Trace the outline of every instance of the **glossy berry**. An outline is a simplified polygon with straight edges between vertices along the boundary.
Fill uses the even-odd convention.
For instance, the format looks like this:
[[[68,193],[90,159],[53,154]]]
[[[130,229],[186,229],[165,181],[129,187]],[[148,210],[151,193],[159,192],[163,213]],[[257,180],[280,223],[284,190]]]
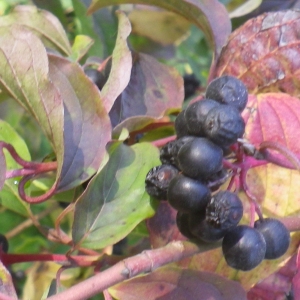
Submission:
[[[201,83],[199,79],[194,75],[196,74],[186,74],[183,76],[184,86],[184,98],[185,100],[190,97],[194,95],[198,88],[200,87]]]
[[[238,110],[234,107],[227,105],[220,105],[210,110],[206,118],[204,128],[205,133],[208,138],[221,147],[225,147],[230,145],[236,142],[239,137],[240,139],[243,135],[245,130],[245,123]]]
[[[176,224],[180,233],[189,239],[193,239],[195,238],[193,234],[191,232],[189,228],[189,215],[190,214],[179,211],[178,210],[176,217]]]
[[[178,154],[178,162],[179,166],[183,173],[190,177],[195,178],[207,178],[216,173],[222,169],[222,165],[223,153],[222,149],[209,140],[205,138],[196,138],[188,142],[181,147]]]
[[[99,90],[101,90],[106,82],[106,79],[104,75],[99,71],[95,69],[89,68],[84,70],[85,74],[89,77],[92,82],[97,86]]]
[[[180,138],[173,141],[169,142],[160,149],[160,159],[163,164],[170,164],[174,165],[178,167],[178,163],[177,159],[178,153],[181,147],[186,143],[194,139],[196,137],[190,136],[184,136]]]
[[[209,99],[204,99],[193,103],[186,108],[184,115],[187,124],[188,130],[191,135],[200,136],[204,136],[204,128],[203,130],[205,120],[208,113],[211,109],[215,107],[220,105],[219,103],[213,100]]]
[[[170,181],[177,175],[179,171],[174,167],[170,165],[166,165],[162,164],[164,165],[157,166],[151,169],[146,176],[145,183],[145,188],[148,194],[158,199],[159,200],[166,200],[167,198],[167,192]]]
[[[3,252],[7,253],[9,248],[9,244],[7,238],[2,234],[0,234],[0,247],[1,247]]]
[[[265,259],[274,259],[278,258],[284,254],[287,250],[289,246],[290,242],[290,236],[289,232],[283,223],[276,219],[270,218],[266,218],[262,220],[258,220],[254,223],[254,227],[262,234],[266,242],[266,250]]]
[[[203,211],[210,199],[210,190],[204,184],[197,180],[187,177],[182,174],[179,174],[173,178],[170,183],[168,188],[167,197],[169,204],[174,208],[179,211],[186,212],[186,213]]]
[[[237,226],[243,215],[243,205],[241,201],[238,196],[234,193],[227,191],[220,191],[214,195],[210,200],[206,208],[206,221],[214,227],[224,229],[228,229],[234,226]]]
[[[232,76],[226,75],[215,79],[209,84],[206,90],[206,95],[205,93],[206,98],[214,99],[222,104],[227,104],[236,107],[240,112],[243,111],[246,106],[248,98],[248,94],[247,89],[243,82]]]
[[[175,120],[175,122],[174,127],[175,125],[175,130],[177,137],[178,138],[189,135],[189,133],[186,121],[184,116],[185,110],[182,110],[177,116]]]
[[[191,233],[197,238],[204,242],[209,243],[220,241],[223,238],[227,231],[219,228],[216,228],[210,225],[205,219],[205,213],[202,212],[197,214],[196,213],[190,214],[189,219],[189,228]]]
[[[262,234],[256,229],[246,225],[240,225],[228,231],[224,237],[222,244],[222,249],[224,257],[228,265],[235,269],[244,271],[248,271],[254,268],[260,264],[265,257],[266,249],[266,243],[264,238]]]

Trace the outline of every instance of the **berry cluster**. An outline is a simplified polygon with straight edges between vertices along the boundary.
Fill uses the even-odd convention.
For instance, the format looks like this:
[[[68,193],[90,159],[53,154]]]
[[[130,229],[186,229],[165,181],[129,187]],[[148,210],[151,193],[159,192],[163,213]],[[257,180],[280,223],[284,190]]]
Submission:
[[[205,98],[190,105],[178,115],[175,121],[175,127],[177,139],[166,144],[160,151],[160,158],[162,165],[155,167],[148,172],[145,182],[148,194],[160,200],[167,200],[171,206],[178,211],[176,219],[177,225],[181,233],[191,239],[209,243],[222,241],[222,249],[226,261],[231,267],[245,271],[253,269],[264,259],[275,259],[285,253],[289,245],[290,239],[289,232],[281,222],[275,219],[261,219],[255,222],[254,227],[243,225],[238,225],[243,215],[243,204],[236,194],[229,191],[217,190],[228,178],[227,170],[223,168],[223,156],[227,154],[230,148],[244,134],[245,126],[241,113],[246,106],[248,97],[247,89],[241,81],[231,76],[223,76],[212,81],[206,90]]]

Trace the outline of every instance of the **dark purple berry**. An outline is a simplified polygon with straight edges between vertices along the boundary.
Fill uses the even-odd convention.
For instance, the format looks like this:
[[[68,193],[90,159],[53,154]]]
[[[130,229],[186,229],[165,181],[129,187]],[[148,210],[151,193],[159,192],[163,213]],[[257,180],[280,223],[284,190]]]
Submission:
[[[170,165],[166,165],[162,164],[164,165],[157,166],[151,169],[146,176],[145,183],[145,188],[148,194],[158,199],[159,200],[167,200],[167,192],[169,185],[170,181],[177,175],[179,171],[174,167]]]
[[[246,87],[242,81],[232,76],[226,75],[215,79],[209,84],[206,90],[206,95],[205,93],[206,98],[214,99],[215,100],[222,104],[227,104],[236,107],[240,112],[244,110],[246,106],[248,98],[248,92]]]
[[[186,143],[194,139],[196,137],[190,136],[184,136],[176,140],[169,142],[160,149],[160,159],[163,164],[171,164],[178,167],[178,163],[177,159],[178,153],[181,147]]]
[[[222,149],[209,140],[205,138],[196,138],[188,142],[181,147],[178,154],[178,160],[179,168],[188,176],[194,178],[207,178],[216,173],[222,169],[222,165],[223,153]]]
[[[287,250],[289,246],[290,242],[290,234],[289,232],[283,223],[276,219],[270,218],[266,218],[262,220],[258,220],[254,223],[254,227],[262,234],[266,242],[266,250],[265,259],[274,259],[278,258],[284,254]]]
[[[222,249],[224,257],[228,265],[235,269],[244,271],[248,271],[254,268],[260,264],[265,257],[266,249],[266,243],[264,238],[262,234],[256,229],[246,225],[240,225],[228,231],[224,237],[222,244]]]
[[[102,89],[106,82],[106,79],[104,75],[99,71],[95,69],[89,68],[84,70],[85,73],[90,79],[98,88],[100,90]]]
[[[202,241],[209,243],[220,241],[223,238],[227,231],[219,228],[216,228],[210,225],[205,219],[205,213],[202,212],[197,214],[196,213],[190,214],[189,219],[189,227],[190,231],[194,236]]]
[[[206,118],[204,127],[205,135],[212,141],[218,145],[222,147],[226,147],[236,142],[239,137],[240,139],[243,135],[245,130],[245,123],[239,112],[235,107],[227,105],[220,105],[212,109],[211,109]]]
[[[190,233],[189,224],[189,215],[190,214],[179,211],[178,210],[176,217],[176,222],[178,229],[179,230],[181,234],[190,239],[191,239],[195,238],[191,232]]]
[[[206,221],[214,227],[224,229],[228,229],[232,227],[237,225],[241,219],[243,215],[243,205],[241,201],[237,195],[228,191],[220,191],[214,195],[210,200],[206,208]]]
[[[9,244],[7,238],[4,236],[6,235],[0,234],[0,246],[2,250],[2,252],[3,252],[7,253],[9,248]]]
[[[200,136],[204,136],[204,128],[203,130],[205,120],[208,113],[211,109],[215,107],[220,105],[219,103],[213,100],[209,99],[204,99],[193,103],[189,106],[187,108],[185,111],[184,116],[187,124],[188,130],[191,135]]]
[[[175,129],[177,137],[178,138],[189,135],[189,133],[186,121],[184,116],[185,110],[182,110],[177,116],[175,120]]]
[[[167,198],[170,205],[177,210],[188,213],[193,212],[197,212],[205,210],[206,206],[210,199],[210,191],[207,186],[202,183],[201,182],[185,176],[181,174],[179,174],[173,178],[170,183],[168,189]]]
[[[201,83],[199,79],[194,75],[196,74],[186,74],[183,76],[184,84],[184,98],[185,100],[190,97],[194,95],[198,88],[200,87]]]

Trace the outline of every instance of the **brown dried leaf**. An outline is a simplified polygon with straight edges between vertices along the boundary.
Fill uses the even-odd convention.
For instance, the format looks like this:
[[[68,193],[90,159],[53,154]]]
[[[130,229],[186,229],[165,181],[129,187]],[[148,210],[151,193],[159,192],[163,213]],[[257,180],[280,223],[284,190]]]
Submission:
[[[256,18],[251,19],[230,35],[228,43],[222,51],[218,61],[215,76],[217,77],[226,74],[235,76],[242,80],[246,85],[251,93],[255,94],[265,92],[285,92],[292,95],[300,96],[300,75],[299,71],[300,65],[299,54],[300,34],[299,36],[300,16],[300,11],[294,10],[264,13]]]

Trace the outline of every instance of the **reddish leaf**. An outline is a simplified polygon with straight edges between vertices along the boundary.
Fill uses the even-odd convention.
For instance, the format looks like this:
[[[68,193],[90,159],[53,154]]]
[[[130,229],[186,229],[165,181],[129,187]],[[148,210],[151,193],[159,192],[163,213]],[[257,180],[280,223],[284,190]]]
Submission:
[[[300,249],[299,247],[298,252],[296,259],[296,268],[297,266],[296,274],[293,279],[293,289],[294,299],[299,299],[300,297]]]
[[[206,272],[201,272],[185,269],[180,269],[172,267],[165,267],[157,270],[148,275],[141,276],[117,285],[109,289],[109,291],[114,298],[125,300],[138,300],[142,299],[153,300],[159,299],[164,300],[177,300],[196,299],[207,300],[211,299],[218,300],[246,300],[246,293],[238,283],[226,279],[218,275]]]
[[[213,0],[163,0],[165,1],[157,0],[93,0],[89,9],[89,13],[92,13],[99,9],[109,5],[117,5],[129,3],[152,5],[157,6],[176,13],[194,23],[203,30],[214,50],[215,57],[217,58],[228,37],[228,36],[231,31],[231,24],[229,20],[228,14],[224,6],[219,1]]]
[[[292,279],[295,273],[296,269],[296,254],[290,259],[285,266],[284,266],[277,272],[271,275],[251,288],[247,294],[247,300],[254,300],[261,299],[259,300],[281,299],[286,299],[285,296],[289,294],[291,290]],[[297,299],[299,298],[294,298]]]
[[[155,59],[145,54],[133,53],[133,65],[129,84],[115,102],[110,112],[111,121],[114,126],[130,117],[139,116],[153,117],[158,118],[164,115],[168,110],[175,109],[180,109],[184,98],[183,91],[183,80],[179,73],[173,68],[160,63]]]
[[[10,299],[18,299],[11,276],[9,272],[4,265],[0,261],[0,293],[1,293],[5,295]]]
[[[251,93],[272,92],[285,92],[292,95],[300,95],[300,78],[299,71],[300,63],[298,58],[299,54],[299,49],[300,37],[298,33],[298,29],[300,25],[300,12],[296,10],[286,10],[288,11],[266,13],[256,18],[251,19],[238,29],[232,33],[226,46],[222,51],[218,62],[215,76],[220,76],[224,74],[232,75],[241,79],[246,85]]]

